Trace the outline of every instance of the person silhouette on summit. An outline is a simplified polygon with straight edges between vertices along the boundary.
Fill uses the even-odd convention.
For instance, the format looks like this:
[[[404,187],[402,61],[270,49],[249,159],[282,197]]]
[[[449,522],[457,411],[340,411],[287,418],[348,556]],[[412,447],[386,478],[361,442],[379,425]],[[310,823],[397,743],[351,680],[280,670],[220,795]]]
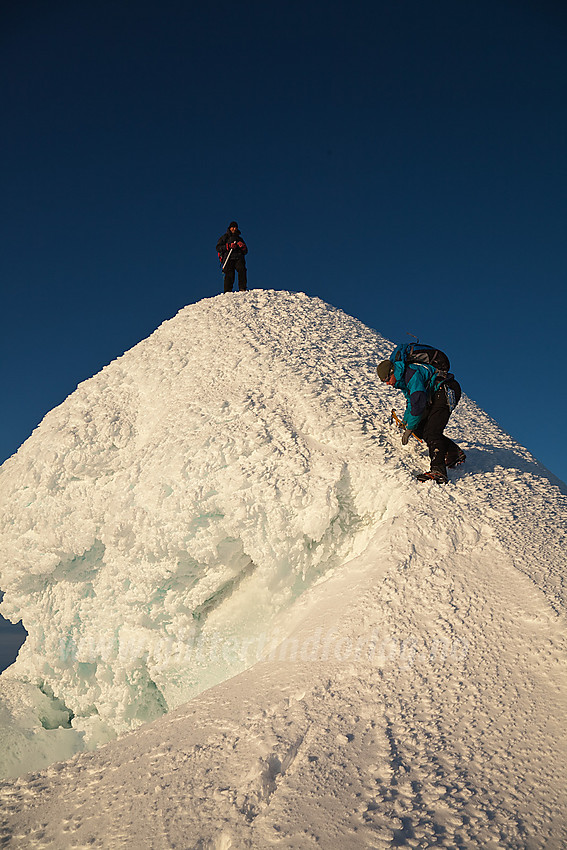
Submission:
[[[239,291],[247,291],[247,272],[244,258],[248,251],[246,244],[242,237],[236,221],[231,221],[226,232],[218,239],[216,248],[224,277],[224,293],[231,292],[235,281],[235,274],[238,273],[238,285]]]

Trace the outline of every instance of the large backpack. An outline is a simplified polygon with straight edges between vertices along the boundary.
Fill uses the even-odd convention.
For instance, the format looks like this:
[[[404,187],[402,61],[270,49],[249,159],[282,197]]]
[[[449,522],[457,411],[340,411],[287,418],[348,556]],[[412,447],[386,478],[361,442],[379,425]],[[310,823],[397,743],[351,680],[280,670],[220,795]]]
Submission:
[[[446,354],[440,350],[428,345],[419,343],[399,344],[390,357],[390,361],[394,362],[402,360],[407,364],[415,363],[434,366],[438,371],[446,373],[450,371],[450,361]]]

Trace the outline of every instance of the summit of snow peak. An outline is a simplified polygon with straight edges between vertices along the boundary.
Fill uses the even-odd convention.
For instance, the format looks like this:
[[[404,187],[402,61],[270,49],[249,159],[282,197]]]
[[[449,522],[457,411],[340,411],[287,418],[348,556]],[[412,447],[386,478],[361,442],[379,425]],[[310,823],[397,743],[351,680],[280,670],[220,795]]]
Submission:
[[[42,704],[50,693],[66,706],[83,744],[90,747],[159,715],[249,664],[238,648],[228,651],[228,642],[269,641],[281,617],[304,591],[364,548],[374,524],[374,511],[385,512],[389,500],[378,496],[382,472],[373,459],[394,455],[373,424],[379,399],[371,377],[373,361],[390,344],[350,316],[304,294],[253,292],[231,297],[220,296],[189,306],[80,387],[61,405],[49,413],[20,451],[2,466],[4,559],[0,568],[6,617],[22,619],[30,634],[8,676],[40,689]]]
[[[3,551],[0,569],[4,616],[24,622],[28,635],[15,663],[1,675],[2,771],[9,777],[98,746],[144,723],[144,738],[136,731],[88,757],[124,764],[155,735],[181,746],[174,729],[182,729],[197,796],[202,759],[220,775],[215,798],[235,846],[267,846],[260,815],[277,802],[280,784],[296,793],[290,764],[303,752],[302,784],[313,776],[312,806],[324,790],[323,753],[340,755],[364,799],[370,794],[361,766],[384,784],[388,775],[415,777],[414,809],[427,821],[435,793],[435,760],[443,749],[447,774],[444,827],[454,843],[470,838],[481,820],[487,836],[521,836],[518,810],[541,797],[538,782],[560,788],[562,767],[552,750],[558,665],[566,656],[560,628],[565,612],[564,560],[566,499],[547,471],[465,395],[460,401],[447,430],[467,452],[467,467],[452,471],[448,487],[416,486],[412,473],[427,462],[421,444],[404,446],[388,421],[397,396],[377,381],[375,367],[395,346],[364,324],[316,298],[297,293],[252,290],[208,299],[185,308],[151,335],[83,384],[45,419],[0,472]],[[486,814],[493,803],[479,801],[469,821],[457,818],[458,794],[505,796],[516,769],[523,773],[525,789],[494,826]],[[195,836],[224,847],[206,806],[184,816]],[[547,752],[534,781],[525,774],[526,747]],[[307,823],[324,835],[325,823],[305,799]],[[505,742],[489,719],[499,714],[511,725]],[[144,820],[139,847],[160,843]],[[84,753],[65,768],[69,789]],[[513,767],[490,771],[505,749]],[[251,759],[261,760],[259,781],[251,781]],[[251,784],[248,790],[224,794],[221,788]],[[363,820],[370,823],[381,806],[373,803]],[[349,782],[332,792],[345,803]],[[119,817],[108,814],[118,844]],[[330,722],[325,705],[346,722]],[[465,783],[464,757],[474,761]],[[528,717],[534,722],[533,746],[529,744]],[[238,750],[238,737],[248,741],[250,750]],[[466,711],[473,711],[473,726],[465,726]]]

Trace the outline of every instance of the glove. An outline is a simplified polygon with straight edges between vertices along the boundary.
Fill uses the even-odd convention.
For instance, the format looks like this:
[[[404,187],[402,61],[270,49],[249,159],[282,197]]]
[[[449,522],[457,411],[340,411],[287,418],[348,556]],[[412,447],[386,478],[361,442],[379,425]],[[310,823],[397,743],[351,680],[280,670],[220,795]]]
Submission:
[[[231,242],[229,246],[230,249],[234,249],[237,245],[237,243],[235,242]]]
[[[412,434],[413,433],[411,429],[407,428],[405,428],[405,429],[402,436],[402,445],[406,446]]]
[[[242,249],[243,248],[245,247],[244,242],[240,241],[237,243],[236,243],[238,247]]]

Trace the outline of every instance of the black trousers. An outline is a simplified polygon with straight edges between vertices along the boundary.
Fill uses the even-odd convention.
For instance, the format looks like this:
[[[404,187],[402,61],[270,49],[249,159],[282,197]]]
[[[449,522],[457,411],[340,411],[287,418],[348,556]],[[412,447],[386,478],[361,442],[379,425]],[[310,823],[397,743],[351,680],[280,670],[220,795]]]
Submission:
[[[444,429],[447,424],[452,411],[461,397],[461,387],[454,378],[450,378],[436,391],[432,402],[425,416],[418,424],[414,430],[415,434],[426,442],[429,451],[431,470],[440,471],[446,475],[446,456],[456,457],[460,450],[457,444],[443,434]],[[452,406],[448,403],[450,398]]]
[[[244,258],[240,258],[235,260],[229,260],[224,271],[224,293],[232,291],[235,280],[235,273],[238,272],[238,287],[240,291],[246,291],[247,287],[247,272]]]

